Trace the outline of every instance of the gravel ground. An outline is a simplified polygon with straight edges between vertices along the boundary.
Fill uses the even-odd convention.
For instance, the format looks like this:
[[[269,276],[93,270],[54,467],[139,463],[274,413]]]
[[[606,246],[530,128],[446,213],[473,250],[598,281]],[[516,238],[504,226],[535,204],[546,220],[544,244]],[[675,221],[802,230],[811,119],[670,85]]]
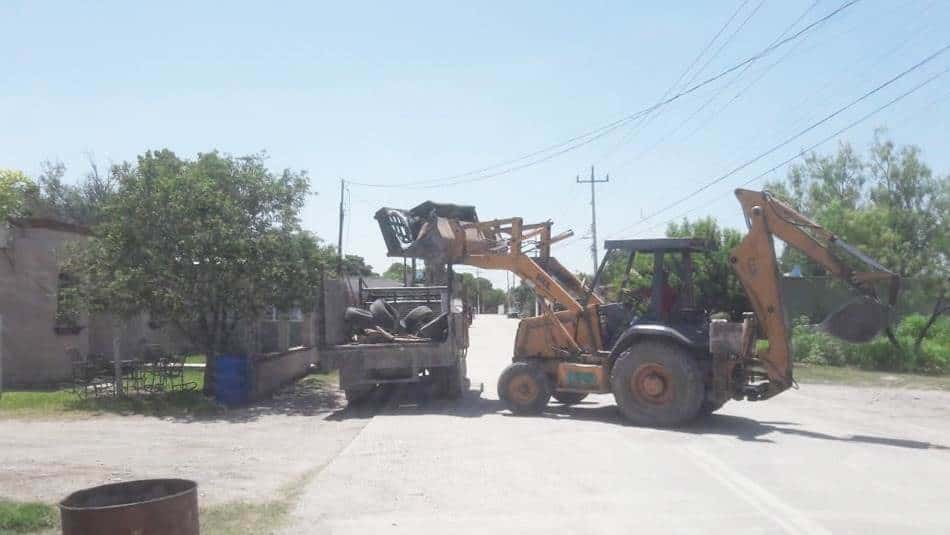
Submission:
[[[180,477],[198,481],[201,505],[210,505],[241,500],[264,500],[274,496],[278,488],[325,464],[356,436],[367,422],[358,420],[338,421],[328,419],[344,402],[336,392],[291,391],[277,399],[252,409],[229,411],[226,417],[213,420],[164,419],[136,416],[101,416],[55,420],[0,419],[0,496],[21,500],[58,501],[71,491],[90,486],[139,478]]]
[[[516,320],[481,315],[475,322],[468,362],[474,389],[459,403],[420,400],[413,392],[400,392],[369,409],[346,410],[336,394],[324,392],[293,392],[270,404],[211,422],[111,416],[57,421],[0,420],[0,494],[14,499],[54,502],[73,489],[118,480],[147,477],[187,477],[198,481],[203,505],[275,498],[280,487],[313,473],[291,512],[286,533],[484,533],[616,532],[629,531],[735,533],[939,533],[950,532],[950,423],[950,392],[806,384],[765,403],[731,402],[712,418],[679,430],[635,428],[622,421],[610,396],[592,396],[574,408],[551,404],[543,416],[526,418],[509,416],[495,394],[496,378],[509,360]]]

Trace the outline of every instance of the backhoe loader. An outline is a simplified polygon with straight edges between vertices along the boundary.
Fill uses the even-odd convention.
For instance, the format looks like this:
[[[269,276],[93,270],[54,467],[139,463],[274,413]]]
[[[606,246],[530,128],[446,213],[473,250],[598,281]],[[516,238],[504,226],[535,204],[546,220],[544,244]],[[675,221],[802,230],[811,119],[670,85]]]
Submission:
[[[868,341],[889,325],[899,286],[898,276],[767,192],[735,190],[749,231],[727,258],[753,308],[738,321],[710,318],[708,311],[695,308],[691,278],[693,255],[707,253],[713,245],[697,239],[606,240],[606,253],[590,285],[585,285],[551,255],[551,245],[572,235],[569,231],[552,237],[552,221],[526,225],[520,217],[479,221],[474,208],[426,202],[409,211],[383,207],[375,214],[391,257],[423,258],[427,264],[456,264],[511,271],[533,288],[540,302],[541,315],[519,321],[511,364],[499,375],[498,394],[514,414],[535,414],[543,411],[552,397],[564,404],[577,403],[590,393],[612,393],[622,414],[637,425],[672,426],[718,409],[730,399],[755,401],[769,399],[794,385],[789,320],[784,309],[774,238],[779,238],[852,287],[858,296],[816,327],[850,342]],[[618,302],[608,302],[598,289],[607,265],[625,260],[626,271]],[[644,253],[653,259],[652,287],[638,292],[626,291],[636,256]],[[885,286],[888,292],[883,300],[877,293]]]

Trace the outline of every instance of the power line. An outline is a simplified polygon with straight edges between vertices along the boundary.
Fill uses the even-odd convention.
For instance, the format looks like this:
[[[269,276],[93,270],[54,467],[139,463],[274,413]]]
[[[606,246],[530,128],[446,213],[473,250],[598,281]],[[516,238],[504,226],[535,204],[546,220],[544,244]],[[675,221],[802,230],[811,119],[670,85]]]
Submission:
[[[851,129],[914,93],[950,71],[949,66],[890,100],[830,135],[802,150],[776,165],[744,182],[740,186],[748,186],[787,164],[804,155],[821,145]],[[732,192],[725,193],[663,222],[644,229],[638,233],[646,232],[684,217],[716,202],[728,196]],[[902,74],[900,76],[922,65],[948,49],[949,44]],[[610,234],[611,237],[628,230],[650,218],[649,216],[633,224]],[[564,248],[578,243],[577,238],[573,238],[555,245],[555,247]],[[950,96],[950,93],[946,93],[927,103],[924,107],[925,109]],[[695,195],[689,195],[682,200],[687,199]]]
[[[746,17],[733,32],[706,61],[693,75],[687,82],[687,84],[691,83],[699,74],[703,72],[710,63],[725,49],[745,26],[764,4],[766,0],[760,0],[758,4],[755,7]]]
[[[756,78],[742,88],[727,102],[716,110],[699,125],[687,134],[683,139],[688,139],[693,135],[704,127],[733,103],[739,99],[742,95],[762,79],[769,71],[789,57],[804,41],[799,41],[775,61],[764,67],[760,72]],[[811,10],[816,7],[820,0],[814,0],[814,2],[807,7],[776,39],[782,38],[793,28],[798,25]],[[748,65],[728,84],[722,89],[725,90],[742,77],[753,65]],[[718,92],[711,100],[717,99],[721,92]]]
[[[748,63],[740,72],[724,85],[720,88],[675,127],[650,146],[642,150],[632,158],[624,161],[616,167],[622,168],[631,163],[639,160],[646,154],[652,151],[677,132],[699,114],[726,90],[742,77],[753,65]],[[806,15],[817,5],[820,0],[816,0],[807,8],[770,43],[770,46],[782,39],[789,32],[802,21]],[[788,52],[777,61],[771,64],[766,70],[773,67],[787,57]],[[726,108],[725,106],[709,117],[709,121],[717,114]],[[804,41],[799,41],[796,46]],[[760,4],[756,9],[762,5]]]
[[[893,55],[923,35],[931,23],[925,22],[924,24],[914,25],[910,30],[910,35],[904,38],[894,46],[890,47],[882,53],[872,58],[866,58],[852,65],[853,66],[840,74],[849,75],[866,64],[870,65],[862,74],[846,82],[849,87],[855,87],[858,82],[863,82],[878,71],[876,67],[886,59]],[[799,118],[792,120],[789,124],[794,127],[806,122],[816,114],[799,113],[809,101],[818,99],[827,94],[840,80],[829,78],[826,82],[816,89],[804,95],[802,99],[787,109],[787,113]],[[922,16],[934,5],[931,4],[916,16]],[[789,52],[795,51],[794,46]]]
[[[673,102],[726,76],[735,71],[764,57],[777,49],[794,40],[848,8],[861,0],[848,0],[833,11],[811,23],[792,35],[768,47],[740,62],[692,86],[637,112],[628,115],[601,127],[565,141],[517,158],[468,172],[441,178],[407,182],[399,184],[379,184],[349,181],[349,184],[367,187],[392,188],[394,187],[422,189],[443,187],[484,180],[509,173],[538,164],[591,143],[633,120]],[[558,152],[486,175],[464,178],[480,174],[485,171],[523,161],[558,148]]]
[[[660,97],[661,100],[667,97],[672,91],[676,89],[685,76],[689,74],[702,57],[706,54],[750,0],[744,0],[701,50],[688,66],[666,90]],[[621,138],[618,143],[608,149],[597,161],[601,161],[609,157],[632,138],[644,126],[654,119],[657,116],[652,114],[644,117],[633,126],[630,131]]]
[[[897,103],[950,71],[950,66],[909,89],[842,128],[816,142],[770,168],[756,175],[740,185],[742,187],[747,186],[764,178],[768,175],[842,134],[863,123],[875,115]],[[708,206],[717,201],[728,196],[731,192],[725,192],[724,194],[712,199],[708,202],[693,208],[675,217],[642,230],[641,233],[649,231],[670,223]],[[947,93],[927,103],[925,109],[948,97],[950,93]]]
[[[907,69],[867,92],[861,96],[779,143],[702,186],[691,193],[661,208],[642,218],[635,223],[617,232],[621,232],[640,224],[692,198],[716,184],[732,176],[743,169],[780,149],[807,133],[837,116],[885,88],[931,61],[950,49],[950,44],[948,44]]]

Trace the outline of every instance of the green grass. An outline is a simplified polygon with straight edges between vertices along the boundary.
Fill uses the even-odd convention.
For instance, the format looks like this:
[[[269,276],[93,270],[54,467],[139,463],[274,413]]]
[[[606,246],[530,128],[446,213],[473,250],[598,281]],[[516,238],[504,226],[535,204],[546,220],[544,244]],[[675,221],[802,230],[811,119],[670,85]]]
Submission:
[[[250,535],[263,535],[273,533],[287,523],[291,509],[298,500],[306,486],[320,471],[319,467],[302,474],[298,478],[283,485],[278,491],[276,499],[260,502],[235,502],[202,508],[200,512],[200,530],[203,535],[228,535],[234,533],[240,533]]]
[[[939,390],[950,390],[950,375],[925,375],[885,372],[869,371],[850,367],[830,366],[796,363],[794,370],[794,375],[797,381],[804,383],[831,384],[839,384],[857,386],[884,387]]]
[[[56,527],[58,514],[56,508],[50,505],[34,502],[17,502],[0,498],[0,534],[34,533]]]
[[[201,393],[203,382],[203,370],[197,369],[184,370],[185,382],[192,382],[197,385],[194,391],[143,394],[134,394],[118,398],[106,396],[80,398],[69,388],[39,391],[35,390],[19,390],[5,391],[0,398],[0,417],[20,417],[82,415],[91,415],[104,413],[127,414],[137,414],[162,417],[173,416],[211,416],[225,410]]]
[[[206,364],[206,359],[205,355],[196,354],[198,355],[190,355],[185,358],[185,364]]]

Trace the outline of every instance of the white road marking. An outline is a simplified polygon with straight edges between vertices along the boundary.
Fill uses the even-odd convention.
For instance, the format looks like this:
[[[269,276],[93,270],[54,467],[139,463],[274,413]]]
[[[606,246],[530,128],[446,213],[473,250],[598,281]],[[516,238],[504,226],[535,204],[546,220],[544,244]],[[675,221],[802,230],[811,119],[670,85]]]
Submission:
[[[781,527],[784,532],[795,535],[801,535],[831,534],[831,532],[775,495],[768,491],[752,480],[742,475],[714,456],[696,446],[682,446],[681,448],[694,463],[705,472],[719,481],[765,516]]]

